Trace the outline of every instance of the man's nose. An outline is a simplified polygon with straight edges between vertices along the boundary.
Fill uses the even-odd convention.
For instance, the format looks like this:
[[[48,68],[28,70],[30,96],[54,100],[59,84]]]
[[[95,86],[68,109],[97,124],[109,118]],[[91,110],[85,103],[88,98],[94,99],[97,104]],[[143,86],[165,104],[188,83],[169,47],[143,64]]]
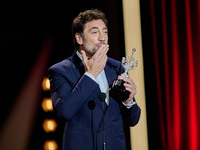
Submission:
[[[104,33],[100,32],[99,35],[99,41],[105,41],[105,37]]]

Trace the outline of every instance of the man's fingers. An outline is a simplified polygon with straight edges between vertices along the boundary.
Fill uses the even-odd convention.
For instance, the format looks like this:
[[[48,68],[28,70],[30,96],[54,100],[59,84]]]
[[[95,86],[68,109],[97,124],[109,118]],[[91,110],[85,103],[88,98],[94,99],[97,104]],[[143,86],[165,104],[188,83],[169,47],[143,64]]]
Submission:
[[[133,85],[126,83],[124,83],[125,89],[131,93],[133,97],[134,96],[135,96],[137,91],[136,86],[137,85]]]
[[[134,96],[135,95],[137,90],[136,91],[137,87],[134,82],[133,82],[131,78],[127,77],[123,77],[123,78],[120,76],[118,76],[118,79],[123,79],[121,80],[125,81],[124,85],[127,91],[131,92]]]
[[[105,45],[103,48],[102,53],[103,57],[105,54],[106,56],[109,49],[109,45]]]
[[[135,84],[132,80],[131,78],[127,77],[123,77],[123,79],[124,81],[129,83],[130,84],[135,85]]]
[[[109,45],[102,45],[97,51],[94,55],[101,58],[105,56],[107,54],[109,47]]]
[[[98,49],[93,56],[100,56],[102,52],[102,50],[105,45],[103,45],[99,48]]]
[[[100,59],[104,60],[103,61],[103,62],[107,62],[107,54],[109,47],[107,44],[106,46],[104,46],[100,55]]]

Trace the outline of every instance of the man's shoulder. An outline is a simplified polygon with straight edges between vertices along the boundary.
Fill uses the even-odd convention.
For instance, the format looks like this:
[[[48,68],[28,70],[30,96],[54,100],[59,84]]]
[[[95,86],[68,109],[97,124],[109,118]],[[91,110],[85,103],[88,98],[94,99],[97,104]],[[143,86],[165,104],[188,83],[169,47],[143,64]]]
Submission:
[[[108,57],[107,64],[109,67],[114,67],[114,66],[118,68],[122,67],[121,66],[121,62],[112,58]]]
[[[121,64],[121,62],[112,58],[108,57],[107,64],[108,67],[116,72],[118,72],[118,74],[122,73],[124,70],[124,69]]]
[[[66,70],[67,68],[71,68],[72,65],[71,58],[70,56],[69,58],[67,58],[51,66],[48,70],[49,71],[54,71],[58,72],[59,71]]]

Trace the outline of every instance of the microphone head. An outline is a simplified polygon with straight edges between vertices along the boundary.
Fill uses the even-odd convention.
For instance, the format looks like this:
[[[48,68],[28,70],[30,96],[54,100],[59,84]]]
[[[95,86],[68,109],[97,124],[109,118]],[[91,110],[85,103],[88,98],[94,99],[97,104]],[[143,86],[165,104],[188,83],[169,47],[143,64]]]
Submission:
[[[88,107],[91,111],[92,110],[95,108],[95,102],[92,100],[91,99],[88,103]]]
[[[106,98],[106,94],[102,92],[103,93],[99,93],[98,97],[101,102],[104,102]]]

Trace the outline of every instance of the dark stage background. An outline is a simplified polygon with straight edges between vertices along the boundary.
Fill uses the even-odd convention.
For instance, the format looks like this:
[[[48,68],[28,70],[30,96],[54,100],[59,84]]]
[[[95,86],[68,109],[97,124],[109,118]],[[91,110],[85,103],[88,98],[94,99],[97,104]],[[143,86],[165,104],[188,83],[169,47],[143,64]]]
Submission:
[[[168,150],[176,150],[180,149],[195,150],[200,149],[198,141],[200,134],[199,128],[200,122],[200,112],[198,109],[200,105],[199,98],[200,82],[199,78],[200,74],[200,35],[200,3],[198,0],[188,1],[190,0],[177,1],[173,0],[169,1],[162,0],[158,1],[150,0],[141,0],[141,16],[145,82],[147,117],[148,131],[149,149]],[[50,94],[47,92],[42,92],[41,83],[46,74],[47,68],[71,55],[74,49],[73,46],[71,32],[71,23],[73,19],[81,11],[92,8],[97,8],[105,12],[109,22],[109,41],[110,49],[108,55],[113,58],[120,60],[125,54],[124,49],[123,15],[122,4],[121,0],[86,0],[82,1],[78,0],[64,2],[52,1],[42,1],[38,2],[34,1],[24,1],[2,2],[1,6],[1,43],[0,47],[1,51],[1,97],[0,112],[1,116],[0,131],[0,137],[7,118],[14,107],[23,88],[28,79],[31,81],[34,78],[38,68],[42,65],[41,61],[35,65],[40,55],[47,59],[38,78],[39,83],[36,87],[39,94],[38,102],[35,102],[35,114],[32,118],[32,128],[30,134],[30,138],[26,149],[41,149],[45,140],[55,138],[59,145],[59,149],[61,148],[63,124],[54,113],[45,113],[42,109],[40,105],[44,97]],[[54,117],[58,124],[57,129],[55,133],[45,133],[41,126],[44,119]],[[27,101],[36,94],[32,92],[28,97]],[[22,117],[20,124],[24,124]],[[29,109],[25,107],[24,113]],[[46,49],[43,54],[39,53]],[[29,78],[31,73],[33,78]],[[128,128],[124,128],[128,133]],[[130,149],[129,144],[127,149]],[[33,72],[34,67],[36,68]]]
[[[2,54],[1,61],[2,66],[1,77],[3,84],[1,93],[2,97],[0,108],[1,118],[1,122],[0,127],[2,128],[10,112],[16,104],[17,98],[27,80],[27,78],[30,74],[35,63],[39,56],[41,51],[45,48],[45,42],[51,53],[48,63],[45,67],[46,70],[43,72],[43,76],[40,80],[42,84],[42,78],[47,75],[47,69],[52,65],[70,56],[74,50],[71,32],[71,24],[73,19],[82,11],[93,8],[97,8],[103,11],[109,21],[109,40],[110,50],[108,54],[111,57],[120,60],[123,55],[124,57],[124,46],[123,23],[122,2],[119,0],[115,1],[97,0],[74,0],[72,1],[63,2],[53,1],[22,1],[3,2],[1,6],[2,15],[1,28],[1,50]],[[42,149],[45,140],[50,140],[55,138],[59,145],[59,149],[61,149],[63,125],[63,122],[59,120],[54,113],[45,113],[41,107],[40,104],[45,96],[49,96],[49,92],[43,92],[40,83],[38,87],[41,96],[40,97],[35,108],[37,109],[36,114],[33,118],[33,125],[31,133],[30,142],[28,145],[28,149]],[[42,124],[45,118],[55,118],[58,124],[57,129],[55,133],[45,133],[42,127]]]

